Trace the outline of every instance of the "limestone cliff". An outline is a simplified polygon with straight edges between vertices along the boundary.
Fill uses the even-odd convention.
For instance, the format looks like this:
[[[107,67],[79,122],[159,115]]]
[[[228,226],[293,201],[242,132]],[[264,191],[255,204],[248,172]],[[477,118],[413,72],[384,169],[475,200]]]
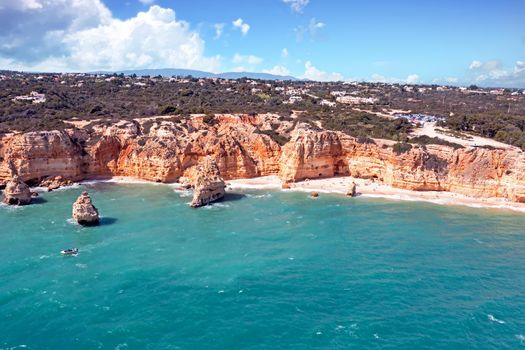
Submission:
[[[521,202],[525,201],[525,156],[521,151],[509,150],[493,150],[481,148],[463,148],[455,150],[450,147],[434,145],[421,146],[415,145],[405,153],[397,154],[393,149],[390,141],[377,140],[373,143],[359,143],[356,139],[342,133],[324,130],[315,132],[308,128],[294,130],[291,141],[282,148],[280,177],[286,182],[300,181],[306,178],[329,177],[336,175],[350,175],[355,177],[376,179],[394,187],[418,191],[449,191],[477,197],[502,197]]]
[[[420,146],[414,145],[410,150],[399,154],[394,151],[392,141],[378,140],[361,144],[354,138],[342,133],[313,127],[299,122],[284,121],[274,115],[219,115],[212,118],[197,115],[187,119],[162,118],[122,121],[113,125],[96,125],[92,127],[73,128],[63,131],[48,131],[0,135],[0,184],[5,183],[16,173],[29,184],[38,184],[47,178],[60,177],[69,181],[100,177],[131,176],[152,181],[173,182],[186,175],[209,155],[215,160],[220,174],[224,179],[245,178],[278,174],[285,183],[314,178],[350,175],[361,178],[373,178],[395,187],[420,191],[432,190],[453,192],[480,197],[502,197],[514,201],[525,202],[525,157],[522,151],[475,148],[471,147],[455,150],[449,147],[436,145]],[[281,147],[269,134],[278,133],[290,140]]]

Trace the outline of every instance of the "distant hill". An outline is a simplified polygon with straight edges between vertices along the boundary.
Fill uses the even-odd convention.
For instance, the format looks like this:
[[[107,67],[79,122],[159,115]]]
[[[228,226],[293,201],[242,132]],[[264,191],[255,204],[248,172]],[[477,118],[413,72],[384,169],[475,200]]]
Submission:
[[[115,73],[118,74],[131,75],[135,74],[138,76],[157,76],[159,75],[164,77],[181,76],[191,76],[197,78],[212,78],[235,79],[245,78],[267,80],[286,80],[297,81],[298,79],[292,76],[282,76],[265,73],[245,72],[234,72],[214,73],[196,70],[186,69],[171,69],[146,69],[134,70],[112,71],[103,71],[91,72],[91,74],[111,74]]]

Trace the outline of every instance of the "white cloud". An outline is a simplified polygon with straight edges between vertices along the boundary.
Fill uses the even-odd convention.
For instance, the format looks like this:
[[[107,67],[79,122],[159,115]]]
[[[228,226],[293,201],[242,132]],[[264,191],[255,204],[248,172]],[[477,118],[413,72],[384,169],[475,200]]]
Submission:
[[[289,56],[289,52],[287,48],[283,48],[281,52],[281,57],[283,58],[287,58]]]
[[[275,75],[286,76],[290,75],[290,71],[285,67],[283,66],[277,65],[270,69],[264,70],[263,69],[263,73],[266,73]]]
[[[298,13],[302,13],[304,8],[309,4],[309,0],[283,0],[283,2],[289,5],[294,12]]]
[[[249,72],[249,69],[246,67],[242,66],[239,66],[235,67],[230,71],[235,72]]]
[[[514,73],[521,73],[521,72],[525,71],[525,62],[521,61],[517,61],[514,68]]]
[[[491,60],[483,62],[475,59],[469,66],[469,75],[467,79],[469,82],[486,86],[518,87],[525,87],[525,61],[517,60],[512,68],[507,68],[498,60]]]
[[[310,33],[314,34],[316,33],[318,29],[324,28],[326,25],[325,23],[318,21],[314,18],[312,18],[309,23],[309,27]]]
[[[255,65],[260,64],[263,60],[262,58],[252,55],[241,55],[237,53],[234,56],[232,61],[237,64],[246,63],[251,65]]]
[[[47,0],[38,2],[43,7],[36,12],[25,6],[25,10],[16,10],[17,18],[22,18],[22,22],[31,27],[33,23],[40,26],[39,37],[33,29],[28,37],[37,36],[44,43],[25,42],[24,32],[8,32],[0,31],[1,42],[9,44],[14,48],[8,49],[4,45],[0,46],[0,58],[11,63],[5,68],[16,67],[31,70],[64,71],[116,70],[138,68],[157,68],[166,67],[199,69],[217,71],[220,64],[220,57],[204,57],[204,42],[197,32],[191,30],[188,23],[177,19],[173,10],[156,6],[151,6],[147,12],[139,12],[136,16],[126,20],[120,20],[112,17],[110,13],[99,0],[76,0],[71,2],[71,6],[63,6],[64,0]],[[24,51],[34,51],[30,61],[13,49]],[[57,18],[61,18],[61,27],[56,24]],[[0,19],[4,14],[5,8],[0,11]],[[51,47],[46,41],[53,42]],[[30,0],[24,0],[27,6]]]
[[[416,74],[412,74],[407,77],[406,82],[409,84],[416,84],[418,82],[419,78],[420,77]]]
[[[301,26],[294,28],[297,37],[297,41],[302,41],[305,36],[308,35],[313,38],[317,35],[319,30],[325,27],[326,25],[324,22],[318,21],[314,18],[311,18],[307,27]]]
[[[393,77],[387,77],[383,75],[379,74],[376,73],[371,76],[371,80],[372,82],[383,83],[393,84],[398,83],[405,84],[403,83],[410,84],[416,84],[419,80],[419,76],[416,74],[411,74],[407,76],[408,77],[404,79]]]
[[[65,6],[65,0],[0,0],[0,57],[14,61],[23,66],[35,64],[44,58],[42,57],[67,55],[67,49],[63,45],[61,41],[65,34],[109,23],[111,19],[111,13],[100,0],[77,0],[69,2]]]
[[[472,70],[477,69],[481,67],[482,66],[482,62],[478,61],[479,60],[475,60],[470,64],[469,69]]]
[[[214,39],[218,39],[222,36],[224,29],[225,26],[224,23],[218,23],[214,25],[215,32],[215,36]]]
[[[343,76],[339,73],[334,72],[330,73],[322,71],[318,69],[308,60],[305,64],[305,71],[301,78],[316,81],[343,81]]]
[[[250,25],[244,22],[242,18],[238,18],[238,19],[232,22],[234,28],[240,29],[243,35],[246,35],[250,29]]]
[[[154,0],[140,0],[138,1],[144,5],[152,5],[154,2]]]
[[[456,77],[448,77],[444,79],[446,83],[453,84],[457,84],[459,81],[460,80]]]

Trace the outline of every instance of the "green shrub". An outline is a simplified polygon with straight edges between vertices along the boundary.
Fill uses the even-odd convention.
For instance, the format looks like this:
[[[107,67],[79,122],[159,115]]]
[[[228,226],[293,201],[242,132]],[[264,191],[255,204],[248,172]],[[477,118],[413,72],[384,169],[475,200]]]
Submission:
[[[408,152],[412,149],[412,145],[408,143],[395,143],[393,147],[393,151],[398,155]]]

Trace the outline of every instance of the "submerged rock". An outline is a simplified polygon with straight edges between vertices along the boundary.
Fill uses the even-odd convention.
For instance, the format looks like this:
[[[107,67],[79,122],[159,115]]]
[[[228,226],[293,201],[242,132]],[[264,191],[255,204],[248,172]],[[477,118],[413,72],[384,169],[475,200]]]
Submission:
[[[99,213],[97,208],[93,205],[90,197],[88,193],[84,191],[77,199],[73,205],[73,212],[72,210],[73,219],[79,224],[85,226],[93,226],[99,224]]]
[[[200,207],[223,198],[225,194],[225,183],[223,179],[220,175],[219,169],[216,162],[210,157],[206,157],[196,168],[196,174],[193,183],[194,190],[193,199],[191,203],[191,207]]]
[[[16,175],[6,184],[4,191],[4,203],[11,205],[25,205],[30,204],[32,197],[31,192],[29,186],[25,183]]]
[[[319,193],[317,192],[311,192],[310,195],[310,197],[315,198],[319,197]]]

